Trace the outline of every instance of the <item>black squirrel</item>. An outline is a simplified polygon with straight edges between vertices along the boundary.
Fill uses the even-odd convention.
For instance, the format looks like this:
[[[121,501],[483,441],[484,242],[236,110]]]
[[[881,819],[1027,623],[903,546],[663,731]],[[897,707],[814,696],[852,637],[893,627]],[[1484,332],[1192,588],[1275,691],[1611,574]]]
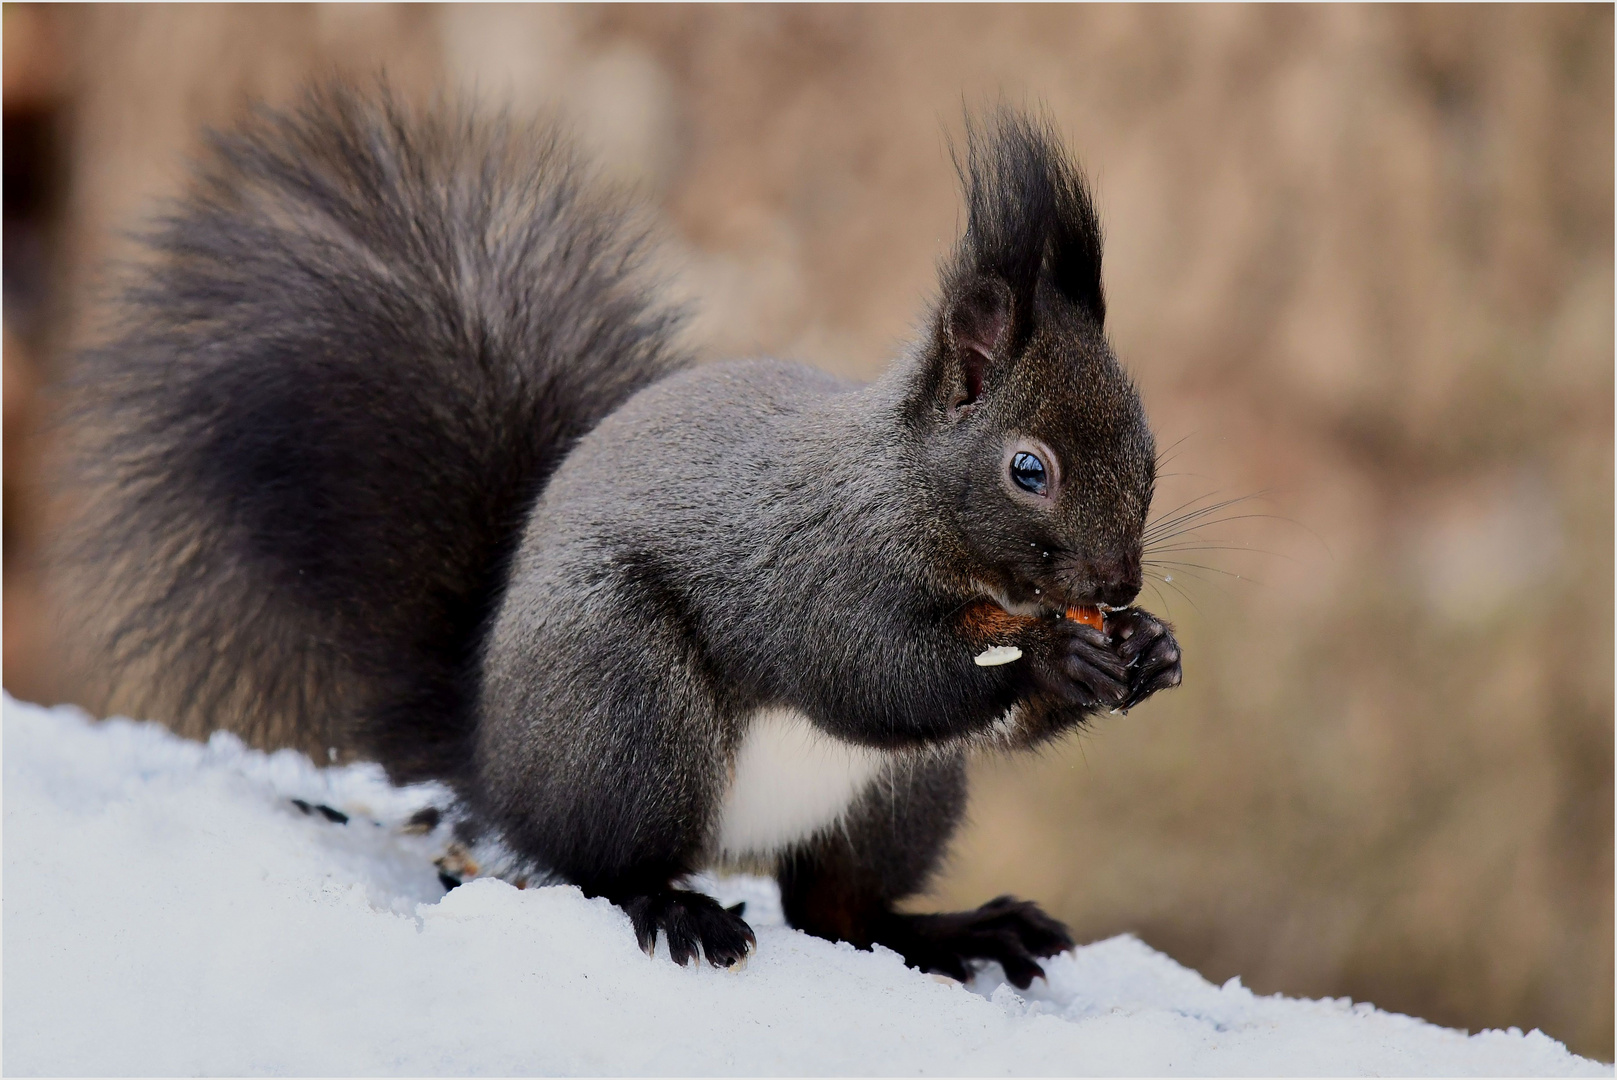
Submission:
[[[1073,940],[1060,922],[1009,896],[956,915],[899,914],[893,905],[924,887],[964,809],[969,750],[1034,746],[1181,681],[1178,647],[1167,624],[1130,604],[1141,586],[1141,545],[1155,478],[1154,442],[1138,396],[1105,339],[1100,230],[1086,183],[1046,124],[1004,107],[970,127],[961,166],[969,216],[921,338],[869,386],[776,360],[694,364],[677,342],[678,318],[644,268],[649,233],[630,206],[597,183],[557,131],[441,106],[422,110],[339,85],[314,89],[290,112],[259,111],[235,131],[214,135],[188,191],[151,230],[109,342],[84,354],[75,385],[82,511],[70,532],[70,572],[98,668],[130,707],[192,734],[226,726],[258,744],[373,757],[396,781],[447,780],[469,817],[557,877],[621,905],[648,953],[661,931],[676,962],[737,963],[756,942],[742,915],[679,885],[704,865],[744,862],[776,874],[789,923],[820,937],[895,948],[911,965],[965,978],[973,961],[997,960],[1021,988]],[[1106,605],[1103,630],[1061,616],[1070,605]]]

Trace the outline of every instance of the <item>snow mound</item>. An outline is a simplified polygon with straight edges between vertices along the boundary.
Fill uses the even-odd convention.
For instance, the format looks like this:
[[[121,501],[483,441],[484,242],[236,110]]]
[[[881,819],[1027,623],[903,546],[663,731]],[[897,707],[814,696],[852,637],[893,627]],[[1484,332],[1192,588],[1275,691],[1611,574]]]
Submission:
[[[1020,995],[989,968],[968,987],[908,970],[892,952],[865,953],[798,934],[783,924],[772,883],[744,877],[705,883],[728,902],[746,898],[759,948],[741,971],[681,967],[641,954],[620,911],[567,886],[522,889],[485,877],[445,893],[433,864],[444,834],[407,835],[400,826],[444,793],[431,787],[391,788],[374,765],[320,769],[296,753],[259,754],[224,734],[201,746],[153,724],[91,721],[72,709],[47,710],[4,697],[4,1072],[24,1074],[429,1074],[638,1073],[1489,1074],[1611,1075],[1538,1031],[1465,1034],[1347,1002],[1258,997],[1234,980],[1219,988],[1129,936],[1102,941],[1047,963],[1049,980]],[[349,813],[346,825],[299,810],[293,798]]]

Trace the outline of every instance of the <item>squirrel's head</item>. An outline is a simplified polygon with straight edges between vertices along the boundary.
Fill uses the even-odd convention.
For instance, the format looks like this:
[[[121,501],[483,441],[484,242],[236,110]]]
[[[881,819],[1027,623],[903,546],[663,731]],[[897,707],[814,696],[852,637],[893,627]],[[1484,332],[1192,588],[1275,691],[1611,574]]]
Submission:
[[[1100,229],[1083,176],[1064,154],[1048,127],[1003,109],[983,128],[970,125],[961,172],[970,211],[966,232],[942,270],[941,295],[922,354],[912,415],[924,444],[927,474],[974,578],[1013,609],[1057,611],[1074,604],[1126,605],[1140,589],[1142,539],[1155,479],[1155,444],[1135,388],[1119,364],[1105,336]]]

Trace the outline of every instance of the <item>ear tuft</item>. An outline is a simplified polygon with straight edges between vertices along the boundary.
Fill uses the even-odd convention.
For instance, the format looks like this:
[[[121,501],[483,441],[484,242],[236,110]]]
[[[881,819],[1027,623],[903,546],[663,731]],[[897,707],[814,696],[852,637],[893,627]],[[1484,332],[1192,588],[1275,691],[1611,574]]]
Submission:
[[[1050,123],[1002,106],[981,120],[967,119],[964,153],[954,153],[966,195],[968,218],[964,234],[941,268],[941,303],[935,310],[926,388],[927,401],[945,406],[952,418],[963,417],[982,394],[1004,380],[1032,333],[1038,305],[1063,300],[1099,325],[1104,323],[1105,304],[1101,286],[1101,233],[1084,175],[1066,156]]]
[[[1034,298],[1041,279],[1099,322],[1104,322],[1105,304],[1101,283],[1101,231],[1087,184],[1081,171],[1068,159],[1051,124],[1001,106],[981,122],[968,118],[964,160],[955,155],[968,202],[968,224],[948,271],[955,284],[976,278],[997,278],[1008,286],[1013,299],[1011,341],[1018,344],[1030,332]]]
[[[990,279],[975,283],[953,301],[949,313],[948,328],[952,345],[957,349],[974,349],[991,359],[1001,354],[1008,344],[1012,311],[1010,291],[1001,281]]]

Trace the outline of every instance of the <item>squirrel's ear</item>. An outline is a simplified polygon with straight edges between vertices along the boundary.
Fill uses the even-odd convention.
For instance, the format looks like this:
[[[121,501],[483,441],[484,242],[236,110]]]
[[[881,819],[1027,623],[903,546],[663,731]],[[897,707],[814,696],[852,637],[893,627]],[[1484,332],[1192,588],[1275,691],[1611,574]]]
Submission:
[[[1009,287],[997,278],[980,278],[959,291],[949,303],[943,321],[945,381],[949,393],[949,412],[952,417],[961,415],[981,397],[986,382],[989,386],[1009,353],[1012,335],[1013,299]]]

